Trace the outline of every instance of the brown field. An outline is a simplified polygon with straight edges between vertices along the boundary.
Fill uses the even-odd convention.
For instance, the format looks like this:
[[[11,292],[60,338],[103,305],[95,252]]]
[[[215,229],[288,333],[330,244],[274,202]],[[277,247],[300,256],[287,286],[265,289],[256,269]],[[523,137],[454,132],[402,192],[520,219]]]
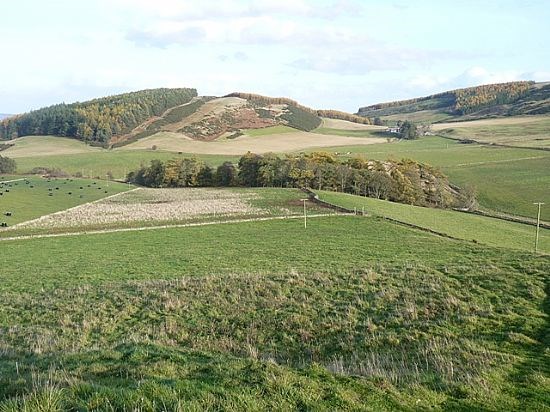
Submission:
[[[30,157],[56,155],[63,155],[89,153],[95,153],[103,151],[105,149],[89,146],[78,140],[70,138],[51,136],[28,136],[15,139],[8,142],[16,145],[0,153],[3,155],[12,158]]]
[[[437,131],[450,128],[467,128],[489,126],[519,125],[522,124],[530,124],[538,122],[542,122],[550,120],[549,116],[523,116],[521,117],[516,117],[498,118],[477,120],[461,122],[438,123],[432,125],[433,130]]]
[[[432,129],[441,135],[459,139],[469,139],[484,143],[524,147],[550,148],[550,116],[523,116],[517,117],[487,119],[463,122],[434,124]]]
[[[50,229],[99,226],[120,224],[136,222],[165,222],[182,221],[202,216],[213,215],[218,217],[241,216],[247,216],[269,213],[265,210],[251,206],[250,201],[258,196],[251,192],[236,193],[232,191],[220,189],[189,188],[175,189],[154,189],[140,188],[128,192],[112,196],[102,200],[85,204],[66,210],[43,216],[37,219],[21,223],[9,228],[9,230],[26,229]]]
[[[193,140],[185,137],[181,134],[162,132],[125,146],[123,150],[150,149],[153,145],[159,150],[201,154],[241,155],[249,151],[257,153],[278,152],[292,152],[309,149],[336,146],[350,146],[367,145],[386,142],[385,139],[378,138],[352,137],[327,135],[297,131],[295,132],[268,135],[260,137],[243,136],[230,140],[205,142]]]
[[[321,128],[337,129],[342,130],[383,130],[386,128],[382,126],[367,125],[356,123],[344,120],[336,119],[323,118],[322,121]]]

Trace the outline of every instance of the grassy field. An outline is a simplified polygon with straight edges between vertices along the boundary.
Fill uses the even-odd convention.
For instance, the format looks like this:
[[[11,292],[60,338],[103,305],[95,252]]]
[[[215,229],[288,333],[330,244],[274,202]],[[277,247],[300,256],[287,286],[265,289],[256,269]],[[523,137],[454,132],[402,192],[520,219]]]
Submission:
[[[8,142],[15,145],[2,152],[2,155],[16,159],[21,157],[40,156],[78,154],[86,153],[89,154],[102,152],[104,149],[87,145],[83,142],[72,138],[49,136],[26,136]]]
[[[392,138],[392,136],[383,132],[386,128],[377,129],[374,128],[370,130],[355,130],[337,129],[331,128],[321,127],[314,130],[313,132],[319,134],[339,136],[360,137],[364,137],[379,138],[383,139]]]
[[[248,136],[254,137],[258,137],[267,136],[274,134],[280,134],[296,132],[296,129],[287,126],[281,125],[269,127],[257,129],[249,129],[243,130],[243,133]]]
[[[321,200],[350,209],[354,209],[378,216],[386,217],[446,234],[453,237],[470,241],[474,240],[487,245],[533,251],[535,230],[533,226],[516,223],[449,210],[435,209],[415,206],[341,193],[326,191],[316,191],[319,195]],[[550,254],[550,230],[541,228],[539,244],[539,250]]]
[[[236,150],[234,155],[221,155],[197,154],[196,156],[215,166],[226,160],[235,162],[246,150],[279,152],[281,148],[311,151],[321,150],[351,154],[343,156],[363,156],[370,159],[400,159],[406,157],[440,167],[450,178],[453,183],[460,185],[469,184],[477,188],[480,204],[483,208],[531,217],[535,217],[536,209],[531,203],[538,201],[550,203],[549,194],[547,188],[550,183],[550,152],[518,148],[493,147],[475,144],[461,144],[455,141],[435,136],[425,137],[415,141],[405,141],[386,143],[382,138],[351,138],[297,132],[277,134],[273,139],[267,136],[257,139],[253,137],[242,137],[245,141],[236,146],[226,146],[237,142],[190,142],[204,145],[215,144],[224,146],[219,151]],[[39,152],[35,152],[33,156],[17,158],[19,172],[27,172],[36,166],[57,167],[73,174],[79,172],[86,176],[90,175],[104,177],[107,172],[111,172],[117,178],[123,178],[128,171],[133,170],[153,159],[167,160],[179,156],[194,156],[191,154],[157,150],[126,150],[122,148],[114,151],[100,149],[96,152],[65,155],[38,156]],[[338,146],[342,139],[353,139],[367,144],[372,140],[379,144],[352,145]],[[550,221],[550,208],[543,208],[542,215],[544,220]],[[305,140],[296,146],[296,140]],[[321,141],[325,147],[316,146]],[[314,136],[322,136],[323,141]],[[304,145],[310,149],[303,149]]]
[[[550,183],[550,152],[518,148],[493,147],[475,144],[463,144],[436,136],[432,136],[413,141],[405,141],[394,143],[384,143],[372,146],[336,147],[324,149],[341,153],[351,153],[343,157],[358,156],[379,160],[409,158],[422,162],[437,166],[450,178],[451,182],[460,185],[468,184],[476,188],[481,208],[492,209],[500,212],[520,215],[532,218],[536,217],[536,207],[531,203],[540,201],[550,203],[550,193],[548,189]],[[550,222],[550,208],[542,208],[542,218]]]
[[[180,151],[189,153],[229,155],[241,155],[249,151],[258,153],[275,152],[275,153],[301,151],[316,147],[323,147],[335,145],[365,145],[379,143],[384,140],[377,138],[365,138],[319,134],[296,130],[290,132],[284,129],[283,133],[258,136],[251,136],[245,135],[231,139],[208,141],[193,140],[176,133],[161,132],[125,146],[118,150],[144,150],[155,146],[159,149],[169,151]]]
[[[48,179],[34,176],[24,177],[15,177],[22,180],[2,184],[0,179],[0,211],[3,215],[7,212],[11,212],[13,216],[1,216],[0,221],[6,222],[9,226],[55,212],[93,201],[128,190],[128,185],[122,183],[71,178]]]
[[[434,124],[433,127],[436,132],[450,137],[462,139],[470,139],[486,143],[494,143],[522,147],[533,147],[550,148],[550,116],[525,116],[521,117],[500,118],[463,122]]]
[[[86,154],[44,156],[35,156],[16,159],[18,173],[24,173],[29,171],[35,167],[40,167],[59,168],[71,174],[81,173],[85,176],[98,176],[103,178],[110,171],[114,177],[120,179],[124,178],[129,171],[138,169],[141,164],[148,164],[151,160],[156,159],[165,161],[171,159],[179,157],[191,157],[195,156],[203,160],[212,166],[216,166],[227,160],[237,162],[240,156],[210,155],[196,155],[189,153],[183,153],[147,150],[118,150],[114,151],[103,151],[99,153]]]
[[[18,236],[57,234],[135,228],[140,228],[189,224],[235,221],[235,220],[294,216],[303,216],[303,203],[299,200],[304,198],[304,193],[297,189],[249,188],[197,188],[157,189],[139,188],[117,196],[86,204],[14,226],[0,231],[0,239]],[[307,207],[310,214],[331,214],[332,210],[307,202]]]
[[[466,167],[442,168],[457,184],[462,185],[471,182],[476,187],[480,204],[483,208],[495,210],[499,212],[508,213],[535,218],[537,213],[537,206],[533,205],[534,202],[546,202],[541,211],[541,219],[550,222],[550,157],[536,158],[505,162],[470,165]]]
[[[423,410],[432,408],[456,410],[540,410],[548,405],[548,285],[549,261],[529,254],[445,239],[375,218],[351,217],[313,218],[305,231],[300,221],[273,221],[190,228],[3,242],[2,281],[0,285],[0,403],[2,411],[33,410],[49,404],[50,410],[290,410]]]

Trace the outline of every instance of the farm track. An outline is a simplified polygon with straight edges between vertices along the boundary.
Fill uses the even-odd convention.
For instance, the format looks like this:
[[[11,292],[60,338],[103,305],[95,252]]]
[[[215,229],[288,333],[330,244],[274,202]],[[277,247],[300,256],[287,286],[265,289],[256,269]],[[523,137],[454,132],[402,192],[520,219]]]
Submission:
[[[26,179],[22,178],[19,178],[21,179],[17,179],[6,181],[0,181],[0,183],[8,183],[22,181]]]
[[[11,237],[0,238],[0,242],[7,241],[28,240],[33,239],[50,238],[87,235],[101,234],[154,230],[158,230],[176,228],[181,228],[205,226],[238,223],[256,222],[278,220],[299,219],[303,219],[303,215],[290,215],[286,216],[264,217],[257,218],[239,219],[220,221],[200,222],[183,224],[148,226],[126,228],[106,229],[72,232],[50,234],[28,235],[15,236]],[[332,214],[314,214],[312,215],[308,215],[307,218],[315,218],[333,216]],[[346,216],[350,214],[342,214]]]

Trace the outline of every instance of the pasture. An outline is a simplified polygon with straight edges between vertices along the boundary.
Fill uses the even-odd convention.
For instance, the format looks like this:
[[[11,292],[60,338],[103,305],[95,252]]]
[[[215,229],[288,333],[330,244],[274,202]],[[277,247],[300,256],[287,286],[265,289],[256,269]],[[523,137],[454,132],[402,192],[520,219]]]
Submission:
[[[241,155],[249,151],[259,153],[276,152],[274,153],[301,151],[306,149],[339,145],[366,145],[379,143],[385,141],[378,138],[369,138],[329,135],[298,131],[290,132],[284,129],[282,133],[263,135],[244,135],[231,139],[207,141],[192,140],[179,133],[161,132],[149,137],[143,138],[118,150],[139,150],[148,149],[155,146],[160,150],[169,151],[177,151],[200,154],[234,155]]]
[[[115,233],[2,242],[3,260],[0,293],[0,338],[0,405],[3,411],[44,408],[51,410],[91,409],[186,410],[315,409],[320,410],[501,409],[539,410],[548,404],[547,305],[549,261],[529,254],[446,239],[375,218],[331,216],[312,219],[306,231],[300,221],[270,221],[129,233]]]
[[[128,185],[116,182],[71,178],[45,178],[33,176],[18,176],[19,180],[8,183],[0,183],[0,210],[1,214],[0,221],[5,222],[10,226],[48,214],[74,207],[81,204],[90,202],[128,190]],[[11,216],[5,216],[5,212],[11,212]],[[1,228],[0,233],[5,233],[6,229]]]
[[[373,146],[335,147],[325,149],[340,153],[342,157],[360,156],[370,159],[380,160],[409,158],[439,167],[449,178],[451,182],[460,186],[471,185],[476,189],[481,208],[512,214],[535,218],[537,210],[532,203],[540,201],[550,203],[550,172],[550,152],[521,148],[510,148],[473,144],[465,144],[435,136],[431,136],[412,141],[401,141],[393,143],[384,143]],[[542,220],[550,221],[550,208],[542,208]]]
[[[437,166],[458,186],[468,184],[476,188],[481,208],[536,218],[536,209],[531,203],[538,201],[550,203],[548,187],[550,183],[550,152],[520,148],[508,148],[475,144],[462,144],[456,141],[435,136],[424,137],[414,141],[395,141],[388,143],[385,138],[349,137],[280,130],[278,135],[262,135],[268,129],[261,129],[257,135],[240,137],[232,140],[213,142],[203,142],[191,141],[179,135],[174,134],[160,138],[158,134],[151,139],[158,139],[157,150],[151,150],[154,141],[145,144],[146,138],[137,142],[145,148],[128,150],[132,145],[113,150],[96,149],[92,152],[61,155],[40,155],[38,148],[33,149],[33,156],[17,157],[18,173],[25,173],[38,166],[62,169],[72,174],[81,173],[85,176],[103,176],[110,171],[115,178],[123,179],[130,170],[134,170],[153,159],[168,160],[178,156],[190,157],[195,146],[186,148],[191,151],[170,151],[184,148],[180,144],[199,145],[200,149],[195,155],[214,167],[226,161],[236,162],[248,149],[254,152],[290,150],[310,152],[320,150],[339,153],[342,158],[356,156],[379,160],[409,158]],[[550,208],[542,208],[542,218],[550,222]],[[329,146],[318,147],[319,136]],[[223,154],[209,154],[218,151],[235,153],[231,155]],[[350,138],[353,145],[339,145]],[[371,140],[379,143],[370,144]]]
[[[550,117],[546,116],[513,116],[515,117],[489,119],[461,122],[456,122],[435,124],[432,126],[435,132],[454,138],[461,139],[470,139],[484,143],[495,144],[501,144],[520,147],[529,147],[550,148]]]
[[[428,208],[397,203],[347,194],[325,191],[316,191],[321,200],[350,209],[356,208],[356,210],[377,216],[385,217],[406,223],[415,225],[457,238],[498,247],[517,249],[527,251],[533,251],[534,245],[535,227],[523,224],[449,210]],[[550,254],[550,229],[540,229],[539,251]]]
[[[160,226],[169,226],[201,222],[210,222],[257,218],[292,216],[301,216],[303,212],[303,203],[299,200],[305,196],[302,192],[296,189],[275,189],[267,188],[251,189],[229,188],[191,188],[157,189],[138,188],[121,194],[52,214],[47,214],[37,219],[21,223],[13,227],[0,231],[0,238],[4,238],[25,235],[38,235],[52,233],[61,233],[123,228],[138,228]],[[330,210],[308,202],[309,214],[330,213]]]
[[[71,138],[51,136],[26,136],[9,141],[10,144],[14,144],[14,146],[2,151],[2,155],[16,159],[23,157],[47,156],[58,155],[89,154],[102,152],[104,149],[87,145],[84,142]]]

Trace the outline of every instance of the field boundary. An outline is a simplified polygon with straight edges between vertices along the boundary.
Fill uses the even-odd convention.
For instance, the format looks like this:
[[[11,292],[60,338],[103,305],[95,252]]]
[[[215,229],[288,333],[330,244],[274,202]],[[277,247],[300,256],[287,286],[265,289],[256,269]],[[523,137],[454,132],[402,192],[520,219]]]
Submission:
[[[93,230],[87,231],[71,232],[47,234],[29,235],[23,235],[10,237],[0,238],[0,242],[8,241],[27,240],[45,238],[50,238],[76,236],[114,233],[123,232],[132,232],[178,228],[196,227],[237,223],[258,222],[263,221],[301,219],[305,219],[303,215],[286,215],[288,216],[261,217],[244,219],[240,219],[220,221],[198,222],[193,223],[166,225],[150,226],[146,226],[126,228],[120,228]],[[307,215],[307,218],[334,217],[334,215],[328,214],[314,214],[310,215]]]
[[[543,151],[548,152],[550,151],[550,148],[546,147],[519,146],[512,145],[499,143],[494,143],[484,142],[479,140],[473,139],[467,139],[447,136],[440,134],[434,134],[435,136],[458,142],[475,143],[480,145],[491,146],[520,149],[526,149]]]
[[[142,189],[139,187],[126,191],[121,192],[105,197],[89,202],[83,203],[73,207],[55,212],[45,215],[41,216],[37,218],[22,222],[16,224],[12,226],[10,226],[9,230],[18,229],[20,226],[46,219],[46,218],[57,215],[76,209],[85,205],[95,204],[96,203],[119,196],[123,194],[132,192]]]
[[[463,213],[482,216],[501,220],[510,222],[523,224],[535,227],[537,226],[536,219],[532,219],[527,217],[502,214],[495,214],[488,212],[480,210],[476,210],[472,211],[453,208],[452,210]],[[550,224],[546,223],[541,220],[540,226],[541,228],[550,229]]]
[[[382,215],[376,214],[372,215],[397,224],[422,231],[445,238],[453,240],[470,242],[473,243],[479,243],[475,241],[460,238],[441,232],[430,229],[425,227],[402,221]],[[356,215],[370,216],[370,214],[363,212],[359,213],[355,210],[348,209],[341,206],[335,205],[325,201],[319,199],[318,195],[311,190],[306,188],[301,189],[310,195],[310,200],[316,203],[318,203],[330,208],[340,209],[349,213]]]

